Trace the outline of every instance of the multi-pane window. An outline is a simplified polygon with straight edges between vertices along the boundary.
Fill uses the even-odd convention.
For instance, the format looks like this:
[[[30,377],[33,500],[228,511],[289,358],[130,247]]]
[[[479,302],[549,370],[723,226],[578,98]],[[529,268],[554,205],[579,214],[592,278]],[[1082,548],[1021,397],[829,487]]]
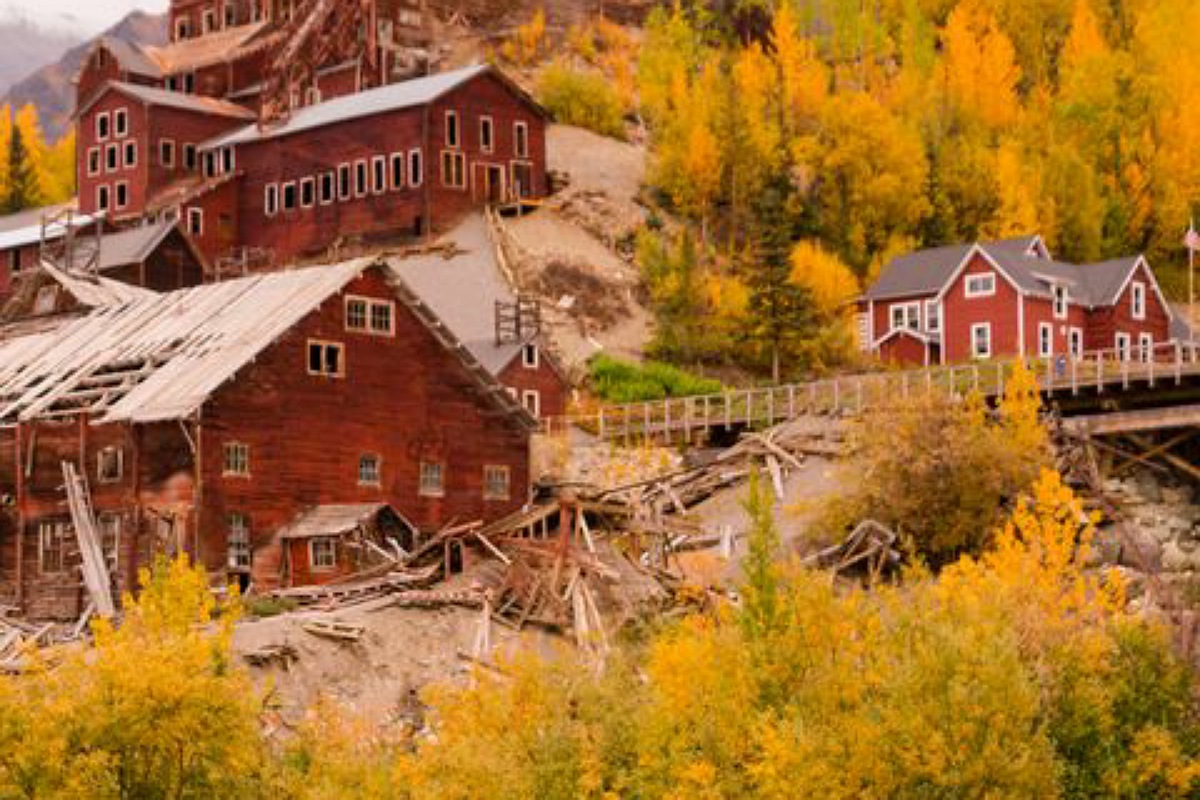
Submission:
[[[1139,349],[1140,361],[1148,363],[1153,359],[1154,344],[1153,334],[1149,333],[1141,333],[1139,336]]]
[[[990,358],[992,353],[991,326],[989,323],[979,323],[971,326],[971,350],[973,358],[982,359]]]
[[[890,313],[891,330],[910,330],[917,331],[920,327],[920,303],[914,302],[891,305]]]
[[[438,497],[444,495],[444,469],[442,463],[428,462],[421,462],[419,469],[419,495]]]
[[[376,194],[383,194],[387,189],[387,181],[388,173],[386,157],[382,156],[373,157],[372,164],[372,191]]]
[[[540,417],[541,413],[540,404],[540,393],[536,390],[525,390],[522,394],[522,403],[528,412],[535,417]]]
[[[508,500],[510,496],[511,473],[509,467],[505,466],[487,465],[484,469],[484,500]]]
[[[1115,336],[1115,342],[1117,358],[1121,361],[1126,361],[1130,360],[1131,337],[1128,333],[1117,333]]]
[[[123,449],[111,445],[100,450],[97,455],[97,480],[102,483],[113,483],[121,480],[123,473]]]
[[[516,122],[514,125],[514,149],[516,157],[521,158],[526,158],[529,154],[529,146],[528,125],[524,122]]]
[[[73,528],[70,523],[64,520],[40,522],[38,526],[38,553],[39,571],[43,574],[61,573],[66,568],[65,557],[69,537],[73,535]]]
[[[329,537],[313,538],[309,542],[309,549],[310,565],[313,570],[330,570],[335,569],[337,565],[336,540]]]
[[[1133,282],[1131,285],[1131,310],[1133,318],[1137,320],[1141,320],[1145,319],[1146,313],[1146,285],[1140,282]]]
[[[238,512],[231,512],[228,517],[228,535],[227,544],[229,569],[237,571],[245,571],[250,569],[252,565],[252,555],[249,523],[245,514]]]
[[[223,475],[248,476],[250,472],[250,449],[248,444],[236,442],[229,442],[223,446]]]
[[[1038,353],[1040,357],[1049,357],[1053,355],[1053,326],[1048,323],[1040,323],[1038,329]]]
[[[360,485],[377,486],[381,484],[381,460],[379,456],[375,454],[364,454],[360,456],[358,470],[358,482]]]
[[[487,116],[480,117],[480,148],[483,153],[491,153],[494,148],[494,126],[492,118]]]
[[[408,176],[409,186],[414,188],[422,185],[424,177],[423,166],[423,155],[421,150],[412,150],[409,154],[409,167]]]
[[[343,344],[337,343],[314,341],[310,340],[308,344],[308,355],[307,364],[309,374],[330,377],[340,377],[344,376]]]
[[[97,520],[100,536],[102,552],[107,566],[111,574],[117,572],[119,565],[121,518],[119,514],[106,513],[99,516]]]
[[[1083,331],[1078,328],[1071,328],[1069,335],[1069,340],[1070,352],[1073,357],[1077,359],[1083,357]]]
[[[1054,314],[1055,318],[1062,319],[1066,318],[1068,314],[1068,290],[1066,286],[1056,285],[1053,288]]]
[[[969,298],[989,296],[995,293],[995,273],[980,274],[967,276],[965,286],[965,295]]]
[[[394,306],[392,302],[354,296],[349,296],[346,300],[346,319],[345,323],[347,330],[382,335],[392,335],[394,331]]]
[[[458,152],[444,151],[442,161],[442,172],[443,184],[449,188],[465,188],[466,184],[465,163],[465,154]]]
[[[390,161],[391,167],[390,171],[391,189],[395,191],[402,189],[405,182],[405,155],[402,153],[393,153]]]
[[[940,305],[935,299],[930,301],[926,301],[925,306],[926,330],[930,333],[940,333]]]

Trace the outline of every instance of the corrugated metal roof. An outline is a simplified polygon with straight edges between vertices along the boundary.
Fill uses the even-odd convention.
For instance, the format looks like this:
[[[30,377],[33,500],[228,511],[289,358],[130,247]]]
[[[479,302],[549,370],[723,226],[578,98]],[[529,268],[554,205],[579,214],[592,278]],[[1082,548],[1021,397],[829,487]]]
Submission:
[[[382,502],[371,504],[333,505],[318,506],[300,514],[279,533],[280,539],[306,539],[339,536],[347,534],[371,521],[382,511],[390,507]]]
[[[110,87],[152,105],[175,108],[200,113],[249,120],[257,118],[255,113],[247,108],[219,99],[197,95],[168,91],[164,89],[122,82],[111,82]]]
[[[52,214],[58,207],[40,209],[30,212],[23,212],[22,217],[27,224],[21,227],[0,232],[0,250],[29,246],[40,242],[43,234],[41,220],[43,214]],[[74,224],[80,226],[88,226],[104,215],[81,215],[74,218]],[[65,233],[65,228],[59,224],[55,224],[48,227],[46,233],[49,238],[54,239],[62,237]],[[27,213],[33,217],[30,223],[30,217],[23,216]]]
[[[497,345],[495,339],[496,302],[513,303],[516,298],[500,272],[485,221],[481,214],[472,214],[443,238],[457,249],[452,258],[437,254],[414,257],[389,259],[389,264],[417,296],[430,307],[489,373],[496,375],[513,361],[520,350],[520,344]]]
[[[466,82],[491,70],[488,65],[475,65],[466,68],[402,82],[333,99],[329,101],[298,109],[281,125],[262,129],[255,124],[203,144],[200,149],[211,149],[283,137],[332,124],[411,107],[425,105]]]

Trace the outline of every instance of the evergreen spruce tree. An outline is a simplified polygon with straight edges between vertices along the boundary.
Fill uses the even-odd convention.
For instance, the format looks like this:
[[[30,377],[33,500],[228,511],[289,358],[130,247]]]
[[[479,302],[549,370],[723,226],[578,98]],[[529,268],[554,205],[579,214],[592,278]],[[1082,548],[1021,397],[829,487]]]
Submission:
[[[30,155],[19,126],[13,126],[7,157],[9,181],[2,198],[2,213],[10,214],[39,205],[40,201],[36,177]]]
[[[793,192],[787,169],[783,168],[769,178],[755,204],[755,217],[752,223],[752,238],[744,270],[746,283],[750,291],[747,336],[766,349],[770,356],[772,380],[777,384],[781,379],[782,357],[788,345],[806,334],[814,319],[811,299],[807,291],[791,280],[791,252],[796,237],[790,208]]]

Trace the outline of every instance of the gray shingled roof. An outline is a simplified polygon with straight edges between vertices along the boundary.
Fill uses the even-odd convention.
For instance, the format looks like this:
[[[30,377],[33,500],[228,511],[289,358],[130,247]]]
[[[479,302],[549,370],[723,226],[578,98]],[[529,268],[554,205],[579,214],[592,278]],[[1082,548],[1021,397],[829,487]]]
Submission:
[[[201,149],[210,149],[278,138],[336,123],[401,109],[425,105],[474,78],[493,70],[485,64],[465,68],[407,81],[338,98],[295,110],[287,121],[278,126],[262,129],[255,124],[205,143]]]
[[[497,302],[514,303],[514,294],[500,272],[485,221],[480,214],[472,214],[446,236],[445,241],[454,243],[458,253],[449,259],[439,254],[389,259],[389,266],[401,276],[405,283],[446,325],[488,372],[495,376],[512,362],[520,351],[520,344],[497,345],[495,341],[495,307]]]
[[[256,114],[247,108],[219,99],[170,91],[163,89],[124,82],[109,82],[108,87],[116,90],[150,105],[168,107],[210,115],[222,116],[245,120],[256,120]],[[105,93],[101,91],[94,95],[92,101],[75,113],[79,117]]]
[[[1038,240],[1034,235],[983,243],[978,245],[990,259],[1026,293],[1037,296],[1049,296],[1051,283],[1066,284],[1073,302],[1094,306],[1111,304],[1128,276],[1141,258],[1136,256],[1085,265],[1077,265],[1028,254]],[[864,294],[864,299],[875,300],[935,294],[941,290],[975,245],[965,244],[922,250],[893,259],[885,268],[879,279]]]

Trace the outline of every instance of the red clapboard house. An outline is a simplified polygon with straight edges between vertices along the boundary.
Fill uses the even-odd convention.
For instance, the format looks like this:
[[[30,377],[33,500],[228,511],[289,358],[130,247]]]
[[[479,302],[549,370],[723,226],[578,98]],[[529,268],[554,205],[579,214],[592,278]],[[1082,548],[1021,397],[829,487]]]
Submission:
[[[379,536],[378,546],[414,546],[410,524],[427,533],[456,520],[494,520],[523,506],[529,491],[529,439],[536,422],[387,263],[360,260],[257,276],[161,294],[140,290],[132,300],[98,306],[39,332],[0,340],[0,601],[18,606],[30,617],[77,618],[88,600],[79,580],[80,553],[63,493],[65,461],[75,465],[88,482],[105,558],[117,589],[133,589],[136,573],[158,553],[187,552],[217,577],[237,578],[262,588],[322,582],[356,571],[363,549],[357,538],[367,526]]]
[[[1000,241],[950,246],[914,252],[891,261],[859,301],[859,334],[864,347],[884,361],[912,365],[946,364],[989,358],[1081,356],[1086,352],[1109,351],[1118,359],[1151,359],[1155,347],[1180,337],[1180,329],[1147,261],[1141,255],[1084,266],[1054,260],[1040,236],[1031,236]]]

